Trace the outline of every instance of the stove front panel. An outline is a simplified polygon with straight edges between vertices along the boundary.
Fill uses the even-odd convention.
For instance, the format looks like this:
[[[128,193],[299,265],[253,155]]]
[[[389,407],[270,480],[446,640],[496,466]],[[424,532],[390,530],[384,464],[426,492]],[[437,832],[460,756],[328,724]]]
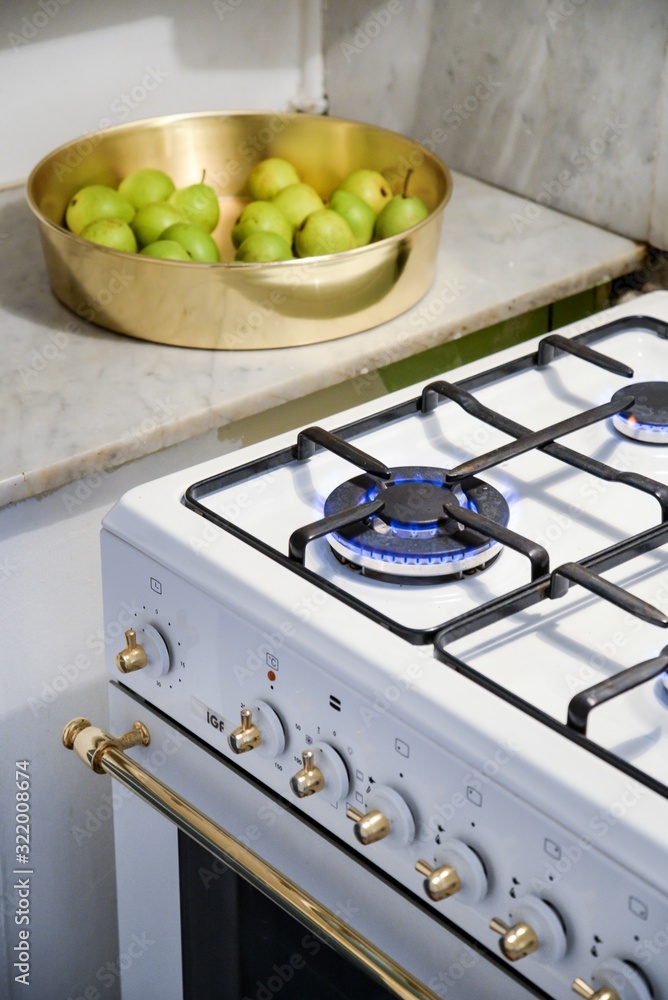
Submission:
[[[544,777],[538,768],[518,795],[518,773],[531,773],[532,747],[521,712],[515,712],[516,728],[509,724],[491,753],[466,752],[451,734],[458,708],[439,709],[440,738],[425,720],[437,711],[426,703],[420,685],[423,674],[434,666],[432,649],[413,647],[394,636],[406,658],[382,687],[370,686],[362,668],[355,683],[344,681],[326,645],[320,645],[318,590],[312,606],[296,606],[293,617],[274,620],[265,615],[262,597],[243,614],[216,600],[110,532],[102,532],[106,634],[119,640],[108,643],[110,676],[120,678],[113,656],[125,646],[124,630],[133,627],[149,653],[149,666],[123,676],[122,683],[217,751],[411,894],[498,956],[499,938],[489,925],[493,917],[510,924],[527,919],[540,925],[541,947],[518,964],[517,971],[556,1000],[567,1000],[576,976],[595,983],[607,961],[624,962],[652,985],[654,1000],[668,999],[668,950],[654,948],[668,926],[668,897],[665,884],[665,843],[655,830],[655,883],[637,874],[639,865],[621,849],[625,831],[639,804],[647,811],[655,801],[657,818],[665,815],[665,800],[623,775],[617,783],[618,794],[607,803],[566,816],[558,784],[553,785],[550,811],[535,808]],[[461,891],[437,903],[426,898],[418,861],[432,868],[451,864],[460,874]],[[390,834],[364,847],[356,838],[350,809],[364,816],[377,809],[390,820]],[[240,710],[250,708],[263,740],[251,753],[232,754],[227,739],[240,725]],[[304,798],[296,798],[290,780],[305,770],[303,751],[311,751],[325,779],[324,789]],[[312,655],[306,656],[300,642],[305,628],[312,635]],[[628,994],[634,1000],[649,1000],[649,992]],[[581,751],[582,767],[592,767],[588,753]],[[452,673],[443,665],[445,688]],[[643,856],[644,871],[653,861]]]
[[[241,887],[228,868],[211,855],[193,854],[175,827],[137,796],[127,792],[114,813],[120,945],[132,958],[121,966],[122,1000],[142,1000],[158,996],[163,1000],[263,1000],[276,995],[304,1000],[320,1000],[319,982],[332,976],[340,999],[353,1000],[363,996],[379,1000],[386,995],[370,979],[361,990],[357,972],[344,959],[334,965],[328,949],[306,929],[296,930],[282,911],[268,912],[260,896]],[[149,728],[151,746],[129,752],[139,763],[349,924],[446,1000],[546,999],[545,994],[521,984],[514,970],[506,971],[423,907],[410,901],[366,865],[358,863],[293,811],[244,778],[244,774],[203,747],[122,687],[110,686],[110,731],[126,731],[138,717]]]

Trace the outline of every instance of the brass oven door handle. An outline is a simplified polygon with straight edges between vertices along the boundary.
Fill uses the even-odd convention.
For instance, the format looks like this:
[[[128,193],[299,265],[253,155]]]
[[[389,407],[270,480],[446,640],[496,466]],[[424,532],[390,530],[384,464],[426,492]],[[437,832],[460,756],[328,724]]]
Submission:
[[[66,748],[71,749],[96,773],[107,773],[136,794],[235,872],[297,919],[307,928],[381,984],[392,995],[403,1000],[438,1000],[437,995],[327,908],[174,791],[125,754],[124,750],[132,746],[149,744],[150,736],[144,723],[136,722],[132,730],[118,738],[112,737],[83,718],[76,718],[63,729],[62,740]]]

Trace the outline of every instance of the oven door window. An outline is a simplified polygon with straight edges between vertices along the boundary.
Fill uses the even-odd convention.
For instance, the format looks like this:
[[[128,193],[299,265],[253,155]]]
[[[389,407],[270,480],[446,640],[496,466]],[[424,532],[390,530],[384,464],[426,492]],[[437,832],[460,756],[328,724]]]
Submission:
[[[307,930],[295,919],[185,835],[179,833],[179,856],[184,1000],[352,1000],[363,996],[367,1000],[385,1000],[390,994]]]

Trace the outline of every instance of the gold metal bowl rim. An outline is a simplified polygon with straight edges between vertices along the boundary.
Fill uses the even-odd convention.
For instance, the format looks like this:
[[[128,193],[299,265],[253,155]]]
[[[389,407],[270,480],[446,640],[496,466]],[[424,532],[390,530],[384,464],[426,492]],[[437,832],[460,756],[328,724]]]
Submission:
[[[422,156],[433,159],[443,172],[445,183],[445,192],[441,199],[427,217],[403,232],[353,249],[332,254],[295,258],[283,261],[253,262],[230,261],[208,262],[185,261],[145,256],[146,261],[162,264],[214,269],[272,269],[293,268],[307,262],[344,259],[367,253],[382,245],[417,232],[444,210],[452,195],[453,185],[451,174],[445,163],[426,147],[421,146]],[[304,113],[257,109],[247,110],[185,112],[159,116],[122,123],[103,129],[85,133],[79,141],[90,141],[91,136],[104,136],[114,133],[134,130],[194,119],[276,115],[280,114],[295,119],[304,117]],[[33,196],[34,180],[41,169],[58,154],[68,150],[76,143],[78,139],[71,139],[52,150],[41,158],[31,171],[26,183],[26,197],[29,207],[39,222],[55,232],[77,241],[82,245],[89,246],[90,242],[50,219],[41,211]],[[330,116],[312,116],[364,128],[368,128],[420,145],[417,141],[394,130],[352,119]],[[141,255],[95,244],[96,249],[121,259],[135,258]]]

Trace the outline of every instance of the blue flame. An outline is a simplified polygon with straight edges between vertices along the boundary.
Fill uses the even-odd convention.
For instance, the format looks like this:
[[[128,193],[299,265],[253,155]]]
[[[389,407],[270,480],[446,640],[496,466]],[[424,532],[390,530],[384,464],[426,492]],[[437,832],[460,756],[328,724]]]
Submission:
[[[333,533],[338,542],[353,552],[380,562],[408,565],[433,565],[457,562],[492,547],[497,543],[491,538],[483,545],[436,555],[408,553],[399,551],[384,551],[362,543],[357,539],[349,539]],[[437,536],[440,532],[436,524],[428,526],[391,521],[386,524],[397,538],[428,538]],[[383,488],[372,483],[360,503],[372,502],[383,493]],[[416,482],[428,482],[440,487],[444,486],[443,481],[414,477],[394,481],[392,485]],[[464,494],[461,505],[477,514],[477,505]]]
[[[650,423],[644,423],[637,420],[633,415],[627,416],[620,413],[615,415],[617,419],[623,422],[637,431],[661,434],[668,437],[668,426],[664,424]]]

